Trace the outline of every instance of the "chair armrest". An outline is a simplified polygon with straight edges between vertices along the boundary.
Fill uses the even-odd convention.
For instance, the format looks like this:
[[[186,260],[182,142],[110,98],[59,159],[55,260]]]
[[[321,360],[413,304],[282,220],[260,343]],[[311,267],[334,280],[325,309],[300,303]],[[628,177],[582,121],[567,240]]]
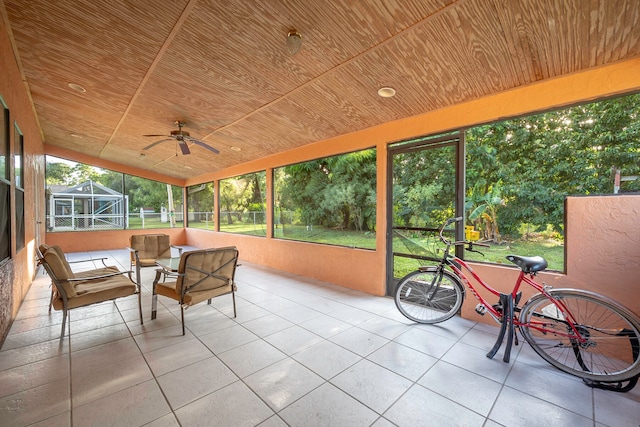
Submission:
[[[105,261],[106,259],[107,261],[108,257],[101,257],[103,258],[99,258],[80,260],[75,260],[71,261],[67,260],[67,261],[69,264],[76,263],[91,262],[96,261],[101,261],[105,267],[108,267]]]
[[[127,249],[131,252],[133,252],[135,261],[135,269],[136,277],[135,282],[140,289],[141,283],[141,279],[140,262],[138,250],[134,249],[130,247],[125,248]],[[133,281],[131,274],[134,271],[130,271],[128,272],[129,276],[129,279]]]
[[[139,251],[136,249],[130,247],[126,247],[126,248],[129,252],[134,254],[134,257],[137,265],[139,262]]]
[[[178,246],[172,245],[170,245],[170,248],[177,249],[178,251],[178,256],[181,256],[183,251],[183,248]]]
[[[120,271],[116,272],[100,275],[88,277],[74,278],[70,278],[65,281],[72,282],[80,282],[106,278],[115,276],[123,274],[129,274],[133,272],[134,271]]]

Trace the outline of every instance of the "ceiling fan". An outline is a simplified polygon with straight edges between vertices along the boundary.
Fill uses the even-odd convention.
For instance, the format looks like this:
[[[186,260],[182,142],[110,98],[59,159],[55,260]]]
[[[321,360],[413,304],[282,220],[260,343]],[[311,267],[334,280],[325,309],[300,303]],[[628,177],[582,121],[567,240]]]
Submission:
[[[170,135],[142,135],[146,137],[166,137],[164,139],[157,141],[143,148],[143,151],[147,150],[163,142],[174,140],[177,142],[183,155],[187,155],[191,152],[187,143],[193,143],[217,154],[221,153],[218,150],[201,141],[190,136],[189,132],[181,130],[185,125],[185,123],[181,121],[177,120],[173,123],[178,126],[178,130],[171,131]]]

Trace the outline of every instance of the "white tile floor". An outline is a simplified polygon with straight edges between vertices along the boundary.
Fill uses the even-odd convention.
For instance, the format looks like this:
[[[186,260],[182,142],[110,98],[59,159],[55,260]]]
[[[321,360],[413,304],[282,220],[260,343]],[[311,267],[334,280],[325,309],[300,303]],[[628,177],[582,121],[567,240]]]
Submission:
[[[0,351],[0,426],[245,426],[252,426],[484,426],[640,426],[640,386],[626,394],[594,390],[546,365],[525,343],[515,349],[511,364],[502,363],[500,352],[493,361],[484,357],[496,337],[497,328],[458,318],[436,326],[414,325],[399,315],[391,299],[374,296],[244,262],[237,272],[238,318],[232,319],[231,296],[218,297],[209,307],[204,303],[186,310],[187,335],[181,335],[178,305],[161,296],[157,320],[150,320],[150,288],[154,269],[144,270],[143,325],[139,324],[135,296],[71,311],[71,335],[59,347],[61,312],[47,313],[49,278],[39,273]],[[106,256],[126,270],[128,255],[123,250],[70,254],[71,259]],[[84,269],[94,268],[91,262]]]

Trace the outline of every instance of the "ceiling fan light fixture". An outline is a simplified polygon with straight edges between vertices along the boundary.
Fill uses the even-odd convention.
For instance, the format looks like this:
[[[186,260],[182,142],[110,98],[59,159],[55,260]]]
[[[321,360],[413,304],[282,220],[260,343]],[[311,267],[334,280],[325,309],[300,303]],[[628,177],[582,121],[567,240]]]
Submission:
[[[381,97],[385,98],[389,98],[395,96],[396,92],[395,88],[389,87],[382,87],[380,88],[379,88],[377,94]]]
[[[288,53],[292,56],[298,53],[302,46],[302,37],[300,33],[295,29],[293,29],[288,32],[286,40],[286,46]]]

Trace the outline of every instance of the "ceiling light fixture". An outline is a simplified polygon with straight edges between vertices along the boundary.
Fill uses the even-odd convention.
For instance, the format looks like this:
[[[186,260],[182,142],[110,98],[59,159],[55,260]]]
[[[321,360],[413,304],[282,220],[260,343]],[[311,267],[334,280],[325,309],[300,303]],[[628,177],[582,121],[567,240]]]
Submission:
[[[231,150],[238,152],[242,151],[241,150],[241,148],[236,146],[232,146],[231,148],[230,146]]]
[[[381,87],[377,92],[380,97],[389,98],[395,96],[396,92],[395,88],[389,87]]]
[[[77,84],[73,83],[68,83],[68,86],[72,89],[78,92],[82,93],[86,93],[86,89],[83,87]]]
[[[293,56],[299,52],[302,46],[302,36],[297,30],[293,29],[288,32],[286,40],[286,47],[289,54]]]

